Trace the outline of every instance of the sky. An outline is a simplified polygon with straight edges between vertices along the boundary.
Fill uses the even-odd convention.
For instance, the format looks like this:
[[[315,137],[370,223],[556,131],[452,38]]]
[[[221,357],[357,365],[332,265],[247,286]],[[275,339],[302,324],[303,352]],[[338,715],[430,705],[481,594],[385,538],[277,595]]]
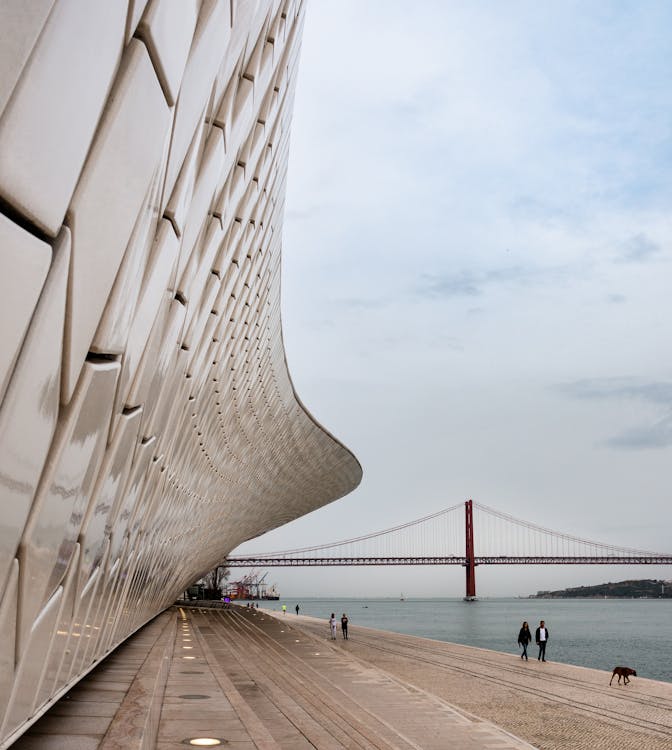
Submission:
[[[506,513],[554,529],[613,544],[663,552],[672,551],[672,353],[669,346],[672,323],[672,5],[664,1],[527,2],[351,0],[314,0],[308,5],[294,113],[283,246],[283,326],[288,363],[297,392],[310,411],[357,455],[365,471],[361,486],[350,495],[238,549],[250,552],[329,542],[405,522],[471,498]],[[460,596],[465,592],[462,568],[273,569],[269,576],[286,596]],[[481,596],[525,595],[544,589],[645,577],[672,578],[669,567],[479,567],[476,587]]]

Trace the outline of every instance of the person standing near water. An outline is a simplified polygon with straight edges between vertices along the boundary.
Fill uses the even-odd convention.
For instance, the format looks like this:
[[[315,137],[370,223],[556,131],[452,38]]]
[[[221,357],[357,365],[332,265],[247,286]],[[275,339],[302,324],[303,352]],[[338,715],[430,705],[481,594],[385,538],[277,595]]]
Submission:
[[[530,643],[532,638],[531,633],[529,629],[528,623],[524,621],[518,635],[518,643],[523,649],[521,656],[521,660],[522,659],[528,660],[527,649],[528,644]]]
[[[545,621],[542,620],[535,633],[535,640],[539,648],[538,660],[545,661],[545,656],[546,646],[549,639],[549,633],[548,628],[545,627]]]
[[[298,616],[300,609],[300,607],[298,603],[297,603],[295,607],[296,615]]]
[[[341,628],[342,630],[343,638],[347,640],[348,638],[348,618],[345,612],[342,616],[341,619]]]
[[[285,604],[283,604],[281,608],[282,610],[283,615],[287,614],[286,613],[286,610],[287,608]]]
[[[332,640],[336,640],[337,620],[336,622],[335,613],[331,613],[329,621],[331,637]]]

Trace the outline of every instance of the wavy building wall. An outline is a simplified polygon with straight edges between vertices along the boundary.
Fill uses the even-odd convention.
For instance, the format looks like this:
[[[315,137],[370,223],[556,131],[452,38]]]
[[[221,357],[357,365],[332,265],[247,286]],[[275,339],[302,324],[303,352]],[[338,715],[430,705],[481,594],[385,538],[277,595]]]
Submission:
[[[0,746],[5,746],[77,679],[239,543],[344,495],[359,483],[362,470],[354,456],[310,417],[295,395],[286,365],[280,323],[280,249],[290,123],[304,4],[292,0],[5,0],[0,6],[0,488]]]

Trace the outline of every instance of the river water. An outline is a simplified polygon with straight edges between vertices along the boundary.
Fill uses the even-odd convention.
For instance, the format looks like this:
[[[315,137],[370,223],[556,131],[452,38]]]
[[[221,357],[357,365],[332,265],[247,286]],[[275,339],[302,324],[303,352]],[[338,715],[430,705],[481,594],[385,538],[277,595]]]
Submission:
[[[541,618],[545,620],[550,636],[547,651],[547,660],[612,671],[615,665],[631,666],[643,677],[672,682],[672,599],[568,599],[485,599],[470,603],[455,599],[409,599],[402,601],[390,599],[284,598],[277,602],[266,602],[262,605],[278,610],[286,603],[288,617],[294,614],[294,607],[298,603],[303,614],[326,619],[332,611],[339,617],[344,612],[348,613],[351,636],[355,636],[359,625],[516,654],[520,653],[516,637],[523,620],[527,620],[533,636]],[[528,650],[530,657],[536,658],[537,649],[533,643]]]

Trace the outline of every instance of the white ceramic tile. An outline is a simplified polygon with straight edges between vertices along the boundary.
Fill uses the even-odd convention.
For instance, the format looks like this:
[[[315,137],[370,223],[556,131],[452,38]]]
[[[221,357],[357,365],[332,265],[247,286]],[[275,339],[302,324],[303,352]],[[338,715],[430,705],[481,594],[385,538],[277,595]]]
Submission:
[[[245,75],[256,82],[261,62],[265,41],[267,25],[265,16],[264,23],[257,34],[249,39],[245,57],[243,71]]]
[[[111,530],[109,520],[115,513],[115,509],[120,502],[133,457],[140,425],[141,410],[137,409],[129,413],[122,414],[113,440],[106,450],[95,487],[92,493],[79,536],[82,552],[78,574],[80,578],[77,585],[77,591],[90,576],[94,568],[100,565],[107,538]]]
[[[195,29],[200,3],[196,0],[152,0],[142,18],[137,32],[146,43],[169,105],[173,105],[176,101]]]
[[[128,11],[128,19],[126,27],[126,41],[129,41],[136,31],[139,23],[149,0],[129,0]]]
[[[183,326],[187,307],[174,298],[170,304],[166,318],[162,323],[155,336],[153,331],[150,337],[150,344],[145,349],[127,400],[127,406],[143,405],[147,409],[149,403],[155,400],[157,394],[152,392],[152,388],[162,383],[162,375],[172,354],[178,349],[181,343]],[[154,342],[151,341],[154,336]]]
[[[166,428],[167,420],[172,410],[174,397],[186,373],[186,368],[190,353],[183,348],[176,348],[171,357],[160,361],[152,381],[152,397],[146,405],[146,416],[143,420],[141,429],[144,436],[155,435],[160,438]]]
[[[229,226],[235,215],[235,207],[245,188],[245,168],[236,162],[232,164],[224,180],[219,194],[216,198],[214,206],[214,213],[220,216],[223,225],[225,229]]]
[[[180,343],[182,339],[182,330],[184,325],[185,311],[184,306],[173,306],[166,330],[166,338],[151,369],[145,371],[145,382],[147,386],[147,394],[144,400],[141,433],[145,438],[153,434],[151,426],[155,409],[163,395],[167,377],[180,378],[184,372],[187,357],[182,354]]]
[[[241,78],[239,82],[238,88],[234,102],[232,114],[232,137],[235,142],[242,140],[243,135],[247,129],[252,124],[254,113],[254,85],[249,79]]]
[[[238,86],[238,80],[242,66],[242,55],[237,59],[231,56],[231,49],[225,57],[217,77],[213,96],[215,104],[215,110],[213,114],[213,123],[225,130],[225,144],[228,148],[233,146],[229,139],[233,105]]]
[[[179,247],[179,242],[169,221],[163,219],[159,226],[143,281],[141,293],[135,312],[123,358],[122,372],[116,410],[127,403],[128,390],[133,380],[153,326],[157,318],[162,301],[168,304],[167,299],[171,298],[172,294],[168,295],[170,278],[176,265]]]
[[[252,165],[254,177],[258,174],[260,160],[262,155],[262,150],[266,147],[265,134],[265,127],[261,123],[257,122],[253,126],[253,133],[248,160]]]
[[[69,233],[66,228],[56,242],[53,262],[7,391],[7,396],[0,410],[0,492],[3,502],[3,510],[0,516],[0,586],[13,560],[31,505],[55,429],[59,406],[61,352],[69,260]]]
[[[61,673],[58,678],[62,684],[76,676],[87,666],[86,658],[88,642],[98,640],[98,631],[94,630],[91,617],[95,602],[102,580],[101,568],[95,568],[85,585],[78,600],[75,618],[80,623],[79,636],[76,640],[76,647],[69,650],[71,654],[67,654],[61,666]],[[69,666],[67,657],[71,657]],[[55,689],[59,689],[57,684]]]
[[[217,320],[217,316],[209,312],[205,316],[197,333],[198,339],[196,346],[191,354],[187,368],[187,373],[194,381],[194,385],[196,389],[203,388],[207,379],[213,377],[215,373],[214,369],[210,366],[213,358],[213,346],[212,337]]]
[[[114,533],[112,538],[110,554],[112,559],[116,559],[124,543],[124,536],[127,531],[130,520],[134,512],[135,506],[141,494],[148,468],[152,460],[155,442],[153,437],[137,445],[129,478],[124,490],[121,502],[114,520]]]
[[[107,631],[104,637],[106,648],[114,647],[123,637],[123,633],[133,629],[130,621],[131,607],[135,608],[128,600],[129,591],[134,581],[134,576],[139,560],[139,552],[129,544],[129,549],[124,557],[124,563],[120,572],[115,595],[116,601],[112,609],[113,616],[108,618]]]
[[[261,18],[268,8],[268,3],[263,0],[232,0],[232,17],[233,33],[254,40],[258,35],[258,28],[261,21]]]
[[[230,33],[230,4],[216,0],[203,0],[189,56],[184,74],[178,101],[166,181],[167,195],[171,194],[184,159],[185,154],[196,130],[199,120],[203,115],[219,65],[226,52]]]
[[[2,29],[2,43],[0,47],[0,116],[18,80],[24,66],[42,29],[55,0],[34,0],[30,3],[23,0],[4,0],[0,5],[0,29]]]
[[[15,648],[16,618],[18,583],[18,561],[14,559],[9,570],[9,574],[3,582],[4,588],[0,605],[0,631],[3,635],[0,641],[0,727],[3,722],[5,712],[9,699],[14,678],[15,662]]]
[[[68,220],[72,233],[72,263],[66,327],[62,400],[67,404],[72,394],[83,362],[90,345],[139,212],[162,151],[170,114],[145,48],[138,40],[131,40],[124,56],[124,67],[117,80],[111,101],[96,137],[68,211]]]
[[[63,590],[60,586],[41,610],[33,623],[29,633],[27,645],[20,656],[7,712],[2,729],[3,736],[9,734],[31,714],[35,696],[36,688],[40,680],[46,665],[46,658],[49,652],[55,633],[62,598]]]
[[[103,0],[70,0],[56,3],[24,69],[16,88],[0,119],[0,195],[18,211],[51,236],[57,235],[88,150],[122,51],[126,18],[126,2],[107,2]],[[49,126],[45,128],[45,113],[48,113]]]
[[[157,170],[141,210],[137,218],[106,306],[90,347],[90,351],[108,354],[121,354],[125,349],[129,332],[134,315],[138,296],[141,290],[145,268],[154,240],[158,221],[157,214],[162,172]]]
[[[36,684],[32,713],[48,700],[53,693],[53,689],[64,654],[67,650],[68,644],[68,638],[75,627],[75,623],[78,619],[76,608],[77,594],[75,580],[79,564],[81,549],[77,543],[62,588],[61,602],[53,636],[52,644],[47,657],[41,679]]]
[[[121,565],[118,558],[116,562],[110,563],[110,553],[108,552],[106,558],[106,566],[103,570],[97,600],[94,604],[90,618],[91,624],[96,636],[85,644],[85,651],[82,659],[84,664],[89,664],[96,658],[101,656],[104,648],[103,639],[104,625],[112,603],[112,594]],[[122,546],[122,556],[125,550]]]
[[[231,21],[234,28],[239,29],[241,33],[247,34],[250,33],[250,26],[253,16],[257,11],[262,0],[231,0]]]
[[[82,377],[71,403],[61,412],[47,463],[20,543],[19,558],[21,569],[21,599],[23,603],[19,616],[19,650],[25,648],[25,638],[35,613],[52,593],[60,581],[70,560],[105,447],[119,364],[114,362],[87,362],[82,371]]]
[[[186,292],[188,285],[183,277],[183,272],[186,267],[198,237],[202,230],[207,213],[212,203],[217,185],[223,170],[225,156],[224,152],[223,133],[219,128],[213,128],[206,143],[202,160],[202,166],[197,176],[190,207],[181,244],[177,275],[178,283],[178,288],[188,300]]]
[[[273,74],[273,45],[265,42],[264,41],[261,60],[255,81],[255,86],[259,96],[263,96],[267,90]]]
[[[149,463],[146,473],[142,490],[138,495],[138,499],[134,506],[129,520],[128,533],[132,541],[138,538],[143,529],[143,524],[146,512],[155,492],[160,475],[160,461],[154,458]],[[145,556],[150,554],[148,546],[143,543],[140,546],[140,555]],[[152,453],[156,453],[156,440],[153,446]]]
[[[86,635],[84,639],[79,645],[69,668],[64,660],[54,688],[54,692],[70,679],[75,678],[94,661],[97,650],[101,632],[99,621],[99,615],[100,607],[106,605],[105,592],[106,581],[104,572],[110,546],[108,541],[104,555],[103,567],[95,569],[83,590],[80,601],[80,608],[86,611],[85,618],[85,627]]]
[[[175,466],[175,454],[179,445],[181,445],[183,432],[182,427],[188,415],[188,402],[187,402],[189,387],[189,383],[188,379],[183,377],[179,381],[173,399],[172,412],[169,416],[169,423],[167,429],[162,429],[158,437],[161,452],[164,453],[164,465],[169,466]],[[159,524],[162,513],[154,520]]]
[[[237,248],[242,236],[242,227],[239,221],[232,221],[225,236],[221,243],[216,257],[213,263],[213,269],[218,272],[225,282],[232,281],[226,288],[226,293],[224,299],[226,301],[231,292],[233,282],[237,276],[237,267],[232,267],[232,259],[236,253]],[[225,286],[223,283],[222,288],[223,295]]]
[[[0,213],[0,339],[2,343],[0,350],[0,405],[3,398],[6,387],[36,305],[51,262],[51,249],[48,244],[39,240]]]
[[[221,227],[221,223],[218,218],[212,217],[208,223],[205,232],[190,255],[178,287],[185,299],[194,303],[190,305],[187,319],[191,319],[191,311],[200,304],[200,298],[208,277],[212,274],[214,261],[224,237],[224,232]]]
[[[199,166],[199,158],[202,138],[204,133],[204,127],[197,127],[185,157],[176,183],[171,193],[165,209],[164,215],[171,220],[178,235],[182,236]]]
[[[173,306],[180,303],[171,292],[166,292],[162,298],[157,316],[146,341],[139,351],[139,358],[136,364],[132,379],[127,380],[123,382],[123,391],[124,395],[123,404],[124,408],[132,408],[142,405],[146,396],[146,388],[144,372],[151,368],[161,348],[163,335]],[[123,369],[121,376],[125,376]]]
[[[110,580],[112,585],[110,589],[109,604],[102,622],[99,649],[104,651],[109,648],[109,644],[113,635],[115,626],[120,616],[120,610],[123,605],[123,595],[129,572],[133,565],[134,551],[127,536],[119,549],[119,562],[113,566]]]
[[[193,311],[191,317],[187,316],[187,330],[183,340],[183,346],[190,350],[194,349],[199,343],[206,321],[212,310],[221,285],[219,279],[210,272],[203,293],[198,304],[193,306]]]
[[[134,318],[134,328],[138,323],[138,319],[142,317],[146,310],[157,311],[161,294],[165,291],[175,291],[174,272],[176,268],[179,251],[179,239],[175,233],[170,222],[164,219],[160,222],[159,226],[143,281],[143,290],[140,304]]]
[[[72,609],[69,622],[63,614],[61,618],[62,629],[68,632],[68,641],[60,662],[54,663],[55,671],[49,675],[52,685],[51,690],[52,694],[60,686],[66,683],[72,674],[74,665],[82,661],[87,649],[87,643],[97,632],[93,630],[90,620],[90,612],[93,598],[97,592],[102,578],[102,572],[100,567],[96,567],[82,584],[82,578],[81,565],[76,569],[72,570],[72,581],[70,581],[70,570],[66,578],[65,595],[69,595],[68,586],[71,585],[72,599]],[[105,547],[105,553],[109,548],[109,543]]]

